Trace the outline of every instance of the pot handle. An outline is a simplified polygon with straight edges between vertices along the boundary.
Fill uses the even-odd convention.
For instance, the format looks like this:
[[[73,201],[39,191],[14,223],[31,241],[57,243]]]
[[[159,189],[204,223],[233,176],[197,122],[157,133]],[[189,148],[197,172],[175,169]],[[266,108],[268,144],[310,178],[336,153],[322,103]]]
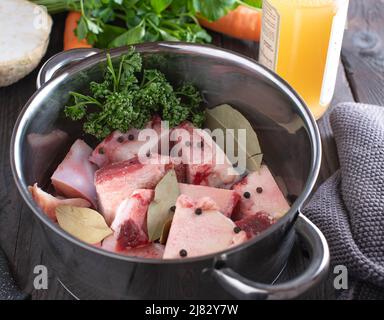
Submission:
[[[51,79],[57,75],[64,68],[69,65],[80,61],[86,58],[101,52],[102,50],[95,48],[79,48],[61,52],[53,56],[45,62],[38,73],[36,85],[38,89]]]
[[[265,300],[292,299],[297,297],[319,282],[325,276],[328,271],[330,258],[329,248],[326,239],[322,233],[310,220],[300,213],[295,224],[295,228],[299,236],[309,245],[310,251],[311,261],[306,271],[296,278],[282,284],[272,285],[258,283],[250,280],[240,275],[230,268],[216,268],[212,270],[212,275],[222,287],[238,299],[256,299]]]

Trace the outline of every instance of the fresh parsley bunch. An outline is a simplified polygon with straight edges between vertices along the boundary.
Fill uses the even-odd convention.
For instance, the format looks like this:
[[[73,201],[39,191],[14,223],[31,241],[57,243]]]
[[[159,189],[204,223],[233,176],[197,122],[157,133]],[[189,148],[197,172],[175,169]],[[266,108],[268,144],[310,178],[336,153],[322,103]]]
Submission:
[[[151,118],[156,114],[160,115],[162,119],[168,121],[171,128],[186,120],[190,120],[196,126],[201,127],[205,119],[205,114],[201,107],[202,98],[198,90],[190,84],[184,84],[175,90],[167,80],[163,73],[155,69],[143,69],[141,56],[131,47],[127,54],[123,55],[117,65],[113,64],[111,57],[108,53],[106,71],[102,82],[91,82],[90,87],[90,96],[75,92],[70,92],[73,103],[65,107],[65,115],[75,121],[84,119],[84,131],[100,139],[104,138],[116,129],[125,132],[132,128],[142,129]]]
[[[239,5],[244,4],[255,7],[260,7],[262,0],[31,0],[34,2],[46,6],[49,12],[54,13],[66,10],[76,10],[82,13],[76,32],[78,38],[85,39],[95,47],[104,48],[111,48],[143,42],[160,41],[181,41],[202,43],[211,42],[211,37],[200,25],[197,18],[199,16],[211,21],[217,20]]]

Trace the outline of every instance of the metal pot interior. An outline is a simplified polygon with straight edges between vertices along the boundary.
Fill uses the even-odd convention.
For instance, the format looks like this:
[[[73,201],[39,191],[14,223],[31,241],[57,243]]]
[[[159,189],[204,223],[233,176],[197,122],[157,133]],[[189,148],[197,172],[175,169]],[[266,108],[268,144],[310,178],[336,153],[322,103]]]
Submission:
[[[205,103],[208,108],[224,103],[230,104],[242,112],[249,120],[258,134],[265,161],[276,177],[282,189],[288,195],[298,196],[289,214],[291,219],[309,193],[317,176],[320,160],[320,144],[316,124],[302,101],[285,82],[253,61],[221,49],[205,46],[174,43],[138,45],[136,49],[142,53],[146,67],[154,67],[163,71],[171,81],[175,83],[184,81],[193,83],[203,92]],[[21,114],[16,126],[12,142],[12,163],[16,181],[24,198],[32,209],[46,224],[50,223],[36,206],[28,193],[27,186],[36,182],[44,188],[49,188],[49,179],[53,171],[65,154],[72,142],[78,138],[85,139],[91,146],[95,146],[96,142],[83,134],[80,125],[65,119],[62,111],[69,98],[69,91],[87,91],[90,81],[101,79],[106,55],[101,53],[72,66],[50,81],[33,96]],[[67,141],[50,139],[48,146],[36,143],[34,134],[47,135],[57,128],[68,133],[70,137]],[[113,57],[118,58],[127,49],[117,49],[111,51]]]

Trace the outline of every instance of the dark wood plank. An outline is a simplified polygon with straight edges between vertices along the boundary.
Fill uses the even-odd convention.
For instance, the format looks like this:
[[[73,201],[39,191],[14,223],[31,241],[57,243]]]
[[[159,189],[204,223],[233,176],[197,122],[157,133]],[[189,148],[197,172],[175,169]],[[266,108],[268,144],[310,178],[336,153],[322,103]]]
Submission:
[[[34,277],[33,270],[36,265],[41,264],[47,265],[47,261],[44,257],[36,230],[36,222],[30,211],[24,204],[13,181],[10,167],[9,156],[9,149],[10,139],[13,127],[19,112],[30,97],[36,90],[35,83],[38,69],[44,61],[56,53],[62,50],[62,37],[64,26],[64,15],[57,15],[55,19],[49,47],[45,56],[42,62],[38,68],[28,76],[14,85],[4,88],[0,88],[0,141],[1,145],[0,160],[0,177],[1,181],[0,198],[2,205],[0,209],[0,243],[4,250],[11,264],[11,268],[19,285],[24,291],[32,294],[32,298],[38,298],[42,299],[55,297],[56,294],[62,294],[55,284],[54,275],[50,275],[49,289],[37,291],[33,290],[33,281]]]
[[[318,125],[321,136],[323,150],[322,153],[322,164],[318,180],[315,189],[320,185],[334,173],[339,169],[339,163],[337,155],[337,151],[331,127],[330,125],[329,116],[332,110],[338,103],[345,102],[353,102],[355,101],[345,73],[345,69],[343,63],[341,62],[338,69],[338,76],[336,84],[335,94],[329,109],[322,118],[318,121]]]
[[[383,1],[373,0],[351,0],[350,4],[348,28],[346,32],[343,47],[343,61],[346,68],[346,74],[349,81],[356,101],[366,103],[384,105],[384,92],[383,88],[384,78],[384,5]]]

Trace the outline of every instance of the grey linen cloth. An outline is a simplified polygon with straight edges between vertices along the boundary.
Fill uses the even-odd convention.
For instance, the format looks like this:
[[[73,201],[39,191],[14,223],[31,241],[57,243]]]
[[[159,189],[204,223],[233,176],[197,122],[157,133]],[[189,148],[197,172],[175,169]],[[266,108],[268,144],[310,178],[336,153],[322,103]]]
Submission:
[[[347,266],[349,278],[349,285],[347,290],[336,290],[336,296],[340,299],[384,299],[384,107],[349,103],[336,105],[330,115],[330,121],[337,147],[340,164],[340,170],[336,173],[320,187],[304,210],[304,214],[310,218],[323,232],[329,243],[331,254],[331,266],[342,265]]]

